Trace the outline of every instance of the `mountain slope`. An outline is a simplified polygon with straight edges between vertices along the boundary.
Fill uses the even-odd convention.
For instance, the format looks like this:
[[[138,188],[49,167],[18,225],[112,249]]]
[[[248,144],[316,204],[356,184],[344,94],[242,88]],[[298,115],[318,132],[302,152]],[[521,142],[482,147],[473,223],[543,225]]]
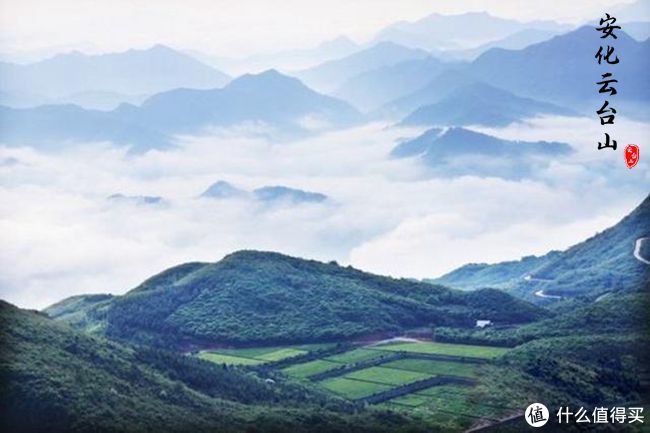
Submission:
[[[260,123],[277,128],[282,134],[297,134],[330,127],[348,125],[360,120],[360,114],[348,104],[337,99],[316,93],[297,80],[272,70],[258,75],[246,75],[238,78],[222,89],[201,90],[193,89],[178,89],[158,94],[148,98],[140,107],[124,104],[110,112],[83,109],[73,105],[55,105],[24,109],[0,108],[0,142],[13,145],[29,145],[43,148],[58,147],[65,143],[113,142],[119,144],[131,145],[134,151],[145,151],[152,148],[163,148],[174,144],[174,135],[199,133],[212,126],[229,126],[245,123],[256,125]]]
[[[435,76],[423,86],[408,94],[399,97],[383,105],[378,111],[383,115],[388,117],[401,119],[423,106],[431,105],[436,103],[458,89],[467,86],[469,86],[477,82],[472,76],[464,72],[467,66],[457,65],[456,67],[446,70]]]
[[[220,180],[210,185],[200,196],[203,197],[215,199],[240,198],[248,195],[248,192],[235,186],[230,183],[226,181]]]
[[[314,424],[323,432],[357,431],[368,432],[392,432],[416,422],[397,414],[389,421],[371,412],[362,411],[351,415],[352,406],[338,398],[293,382],[278,374],[269,383],[254,373],[215,364],[197,358],[139,346],[126,346],[100,338],[88,336],[47,318],[41,313],[23,310],[0,300],[0,430],[15,432],[149,432],[154,431],[177,432],[285,432],[304,433],[314,431]]]
[[[107,112],[95,110],[87,110],[75,105],[48,105],[32,108],[17,109],[0,106],[0,142],[10,145],[26,145],[44,149],[59,149],[67,144],[83,144],[95,142],[111,142],[123,145],[130,145],[132,150],[136,152],[144,151],[151,148],[164,148],[172,145],[172,138],[154,128],[140,124],[125,116],[115,116],[113,112]]]
[[[302,123],[312,118],[316,121],[328,124],[345,125],[359,120],[359,113],[346,103],[337,99],[314,92],[296,79],[282,74],[273,69],[256,75],[246,74],[234,80],[223,89],[201,90],[179,89],[155,95],[147,100],[139,107],[124,107],[115,113],[121,117],[133,119],[138,123],[148,125],[169,133],[195,132],[204,127],[213,125],[226,126],[244,122],[262,122],[286,128],[298,129],[303,128]]]
[[[460,289],[471,290],[478,288],[489,287],[504,289],[509,289],[516,283],[520,282],[526,278],[533,272],[544,264],[554,259],[560,253],[555,251],[541,257],[533,256],[528,256],[518,260],[502,262],[497,265],[492,265],[485,263],[475,263],[467,264],[444,275],[438,278],[429,280],[431,283],[440,284]]]
[[[423,59],[409,60],[392,65],[385,66],[362,73],[351,78],[346,81],[331,94],[335,96],[350,102],[356,107],[365,111],[375,110],[386,103],[404,95],[409,94],[427,84],[433,76],[437,75],[445,69],[454,66],[454,64],[445,64],[431,56]]]
[[[334,39],[325,41],[312,48],[293,49],[269,53],[255,54],[242,58],[213,57],[196,51],[189,52],[195,57],[204,61],[205,63],[230,72],[233,74],[252,73],[274,68],[285,71],[306,69],[331,60],[339,59],[352,54],[360,49],[359,45],[345,36],[340,36]]]
[[[649,298],[646,293],[639,293],[631,294],[619,293],[615,296],[610,296],[594,302],[575,302],[558,309],[558,314],[550,318],[521,326],[507,329],[464,330],[448,328],[438,329],[438,336],[444,341],[462,341],[466,343],[513,346],[522,344],[537,339],[563,337],[569,335],[606,335],[615,336],[636,334],[650,336],[650,326],[646,319]]]
[[[477,58],[468,68],[468,72],[476,78],[519,95],[580,109],[591,108],[594,100],[602,100],[595,83],[601,80],[601,75],[611,70],[619,81],[615,86],[618,90],[617,101],[625,100],[640,103],[646,103],[650,97],[650,89],[644,77],[650,65],[650,41],[638,42],[628,36],[622,31],[617,31],[616,50],[621,62],[614,66],[599,65],[594,56],[599,47],[604,43],[599,34],[593,27],[586,26],[566,34],[554,37],[550,40],[518,50],[492,49]]]
[[[465,14],[451,15],[443,15],[435,13],[414,22],[399,22],[391,25],[379,32],[375,38],[376,41],[390,41],[410,47],[414,47],[429,50],[444,50],[474,47],[478,45],[506,37],[522,30],[533,28],[542,30],[561,31],[569,30],[570,26],[560,24],[550,21],[536,21],[525,23],[513,20],[496,17],[484,12],[470,12]]]
[[[510,292],[526,299],[549,302],[561,297],[585,296],[593,300],[602,294],[619,291],[628,292],[646,289],[650,286],[650,266],[636,259],[633,254],[637,239],[650,236],[650,195],[638,207],[614,226],[562,252],[552,252],[544,256],[535,258],[525,258],[518,262],[509,262],[490,265],[466,265],[433,281],[440,284],[448,284],[453,287],[476,288],[489,286],[508,288]],[[539,296],[540,291],[555,298],[544,298]]]
[[[637,260],[633,255],[636,239],[650,236],[650,195],[635,209],[614,226],[568,249],[553,261],[545,264],[531,274],[532,279],[543,280],[538,287],[546,293],[554,293],[566,296],[572,296],[583,294],[594,296],[612,290],[638,290],[650,287],[650,266]]]
[[[309,86],[323,92],[329,93],[342,85],[346,81],[360,74],[385,66],[394,65],[403,61],[428,58],[429,54],[424,50],[412,49],[389,42],[382,42],[364,50],[352,54],[341,59],[329,61],[308,69],[296,72],[296,76]]]
[[[273,202],[282,201],[294,203],[321,202],[326,200],[327,196],[321,193],[307,191],[281,186],[266,186],[254,190],[253,193],[254,197],[258,200],[266,202]]]
[[[550,158],[569,154],[573,151],[568,144],[556,142],[530,142],[506,140],[459,127],[453,127],[444,131],[434,128],[413,139],[398,144],[391,153],[395,157],[418,156],[425,165],[429,167],[434,175],[447,176],[476,175],[518,179],[532,174],[537,167],[547,165]]]
[[[237,405],[199,393],[179,382],[171,381],[145,363],[138,360],[138,353],[114,343],[80,334],[67,326],[53,321],[38,313],[21,310],[0,300],[0,334],[3,345],[0,357],[0,398],[2,410],[0,425],[3,431],[116,431],[135,432],[158,427],[170,431],[181,431],[188,428],[208,432],[210,428],[234,426],[238,421],[235,413]],[[218,368],[213,373],[219,374]]]
[[[275,203],[296,204],[312,202],[321,202],[326,200],[327,196],[323,194],[279,185],[271,186],[265,186],[249,191],[239,188],[225,181],[218,181],[210,186],[207,190],[202,193],[201,197],[213,199],[244,198],[253,199],[270,204]]]
[[[101,309],[109,304],[114,295],[106,294],[92,294],[90,295],[80,295],[67,298],[50,306],[43,311],[47,316],[58,321],[69,324],[75,327],[84,328],[90,333],[94,333],[101,330],[93,328],[94,321],[91,317],[101,314]]]
[[[423,283],[377,276],[337,265],[293,258],[275,253],[244,251],[227,256],[219,262],[211,264],[189,264],[174,268],[156,276],[124,295],[113,299],[105,313],[95,317],[108,336],[119,339],[171,346],[187,343],[207,344],[211,342],[262,343],[340,340],[381,332],[397,332],[408,328],[430,325],[473,326],[476,319],[493,319],[505,323],[530,321],[544,316],[545,312],[521,302],[502,292],[492,290],[465,293]]]
[[[490,49],[495,48],[501,48],[511,50],[519,50],[533,44],[545,41],[561,32],[555,30],[542,30],[534,28],[527,28],[509,35],[501,39],[491,41],[473,48],[448,53],[455,58],[467,60],[473,60]]]
[[[77,52],[58,55],[52,58],[28,65],[0,64],[0,89],[12,93],[36,94],[51,98],[60,98],[86,92],[107,92],[134,96],[161,92],[180,87],[203,88],[223,87],[229,80],[228,76],[182,53],[161,45],[144,50],[130,50],[125,52],[97,55],[88,55]]]
[[[548,103],[541,102],[528,98],[521,98],[507,91],[499,89],[484,83],[477,82],[457,89],[436,103],[420,107],[404,119],[401,123],[406,125],[453,126],[475,125],[496,126],[504,126],[517,121],[543,114],[550,115],[574,115],[573,111]]]

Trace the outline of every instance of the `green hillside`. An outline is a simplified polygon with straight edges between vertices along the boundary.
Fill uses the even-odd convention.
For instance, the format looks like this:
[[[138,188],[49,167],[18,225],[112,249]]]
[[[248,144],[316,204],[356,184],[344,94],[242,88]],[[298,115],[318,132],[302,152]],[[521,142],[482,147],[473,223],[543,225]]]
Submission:
[[[90,332],[97,332],[101,331],[100,324],[95,318],[101,315],[113,298],[113,295],[105,294],[95,294],[91,295],[80,295],[67,298],[48,307],[44,311],[50,318],[67,323],[73,326],[83,328]]]
[[[425,280],[434,284],[441,284],[450,287],[466,290],[474,290],[479,288],[490,287],[505,289],[511,288],[520,283],[528,275],[532,273],[543,265],[556,258],[559,252],[554,251],[542,256],[528,256],[524,257],[520,260],[509,261],[491,265],[486,263],[471,263],[463,266],[439,278]]]
[[[592,300],[605,293],[622,290],[630,292],[640,290],[650,285],[650,267],[633,257],[636,240],[650,235],[650,195],[638,207],[614,226],[562,252],[551,252],[541,257],[527,257],[520,260],[489,265],[485,264],[468,264],[431,282],[466,289],[475,289],[485,287],[496,287],[506,289],[513,294],[532,301],[548,302],[550,298],[535,297],[535,292],[541,291],[547,295],[571,298],[578,296],[587,296]]]
[[[639,334],[650,335],[650,325],[647,321],[647,312],[650,306],[647,294],[635,294],[615,293],[599,301],[584,304],[579,302],[564,305],[556,316],[518,327],[507,328],[465,329],[442,327],[436,329],[436,337],[441,340],[459,343],[480,344],[490,344],[502,346],[513,346],[525,343],[536,339],[572,335],[620,335]]]
[[[175,267],[153,277],[123,296],[112,298],[109,303],[85,309],[77,325],[87,329],[104,329],[107,337],[167,346],[195,343],[199,345],[215,342],[226,343],[284,343],[330,341],[378,333],[401,332],[405,329],[430,325],[473,326],[476,319],[490,319],[505,323],[524,323],[544,317],[547,312],[495,289],[468,293],[428,284],[373,275],[347,267],[290,257],[275,253],[243,251],[228,256],[214,264],[188,264]],[[47,314],[60,313],[61,307],[46,309]],[[65,310],[67,317],[78,315],[72,311]],[[63,304],[74,306],[70,301]]]
[[[223,367],[198,359],[149,348],[129,347],[80,333],[37,312],[21,310],[5,302],[0,303],[0,430],[10,432],[149,432],[154,431],[177,432],[242,432],[300,432],[313,431],[315,424],[320,431],[344,432],[353,427],[357,431],[399,431],[401,427],[413,429],[413,420],[396,415],[385,417],[379,412],[352,413],[352,406],[340,399],[286,380],[278,376],[271,384],[250,372]]]
[[[179,430],[187,423],[198,430],[205,430],[208,425],[223,425],[235,422],[236,406],[224,401],[216,401],[181,384],[168,380],[143,363],[139,363],[133,350],[102,340],[82,335],[37,313],[20,310],[3,302],[0,306],[2,349],[0,369],[2,387],[0,395],[3,431],[64,431],[68,428],[73,431],[87,431],[92,426],[103,431],[141,431],[148,425],[169,426],[169,430]]]

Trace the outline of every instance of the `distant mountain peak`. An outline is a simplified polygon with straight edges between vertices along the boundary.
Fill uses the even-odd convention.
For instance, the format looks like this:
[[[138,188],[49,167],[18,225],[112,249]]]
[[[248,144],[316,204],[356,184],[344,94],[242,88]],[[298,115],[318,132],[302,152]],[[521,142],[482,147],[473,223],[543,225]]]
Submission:
[[[164,51],[168,52],[170,51],[177,52],[177,51],[170,47],[166,45],[160,43],[156,43],[158,44],[155,44],[145,51]]]
[[[125,203],[139,205],[161,205],[165,203],[163,197],[158,196],[136,195],[127,195],[120,193],[116,193],[107,197],[108,200],[113,202],[120,203]]]
[[[418,156],[424,164],[432,170],[432,174],[446,177],[470,175],[497,177],[509,179],[519,179],[525,176],[532,176],[540,165],[557,157],[569,154],[574,150],[567,143],[539,141],[533,142],[508,140],[460,127],[451,127],[444,130],[434,128],[413,139],[399,143],[392,151],[392,156],[397,157]],[[471,162],[471,164],[458,162],[462,160]]]
[[[421,106],[404,119],[402,123],[412,125],[436,125],[441,126],[454,125],[458,126],[468,125],[503,126],[542,114],[547,114],[571,116],[576,115],[574,111],[548,103],[518,96],[508,91],[483,82],[474,81],[458,87],[433,104]]]
[[[296,78],[281,73],[275,69],[269,69],[262,72],[255,74],[248,73],[234,79],[227,87],[232,89],[237,88],[243,88],[251,86],[261,86],[277,88],[283,86],[293,86],[306,87],[301,81]]]
[[[267,186],[259,188],[253,191],[255,198],[261,201],[267,202],[286,201],[294,203],[317,203],[327,200],[327,196],[320,193],[301,190],[280,185],[275,185],[273,186]]]
[[[241,197],[247,195],[247,191],[241,189],[228,182],[223,180],[219,180],[208,187],[201,195],[201,197],[214,198],[222,199],[225,198],[230,198]]]
[[[354,41],[345,35],[342,35],[330,40],[325,41],[318,45],[317,49],[347,48],[350,47],[355,47],[358,45]]]

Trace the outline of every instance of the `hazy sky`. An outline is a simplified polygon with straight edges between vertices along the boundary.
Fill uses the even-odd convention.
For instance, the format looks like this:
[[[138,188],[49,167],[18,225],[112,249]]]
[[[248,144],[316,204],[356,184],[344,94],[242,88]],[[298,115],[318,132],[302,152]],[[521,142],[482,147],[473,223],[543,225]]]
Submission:
[[[342,34],[349,36],[358,41],[367,40],[382,27],[399,20],[416,20],[431,13],[455,14],[471,11],[487,11],[494,15],[524,20],[551,19],[575,23],[593,18],[614,5],[631,1],[586,0],[556,1],[549,7],[549,2],[508,0],[479,1],[475,0],[210,0],[153,0],[24,0],[18,1],[0,0],[0,49],[4,51],[34,50],[54,46],[62,49],[79,48],[84,50],[111,51],[162,43],[181,48],[195,48],[209,53],[232,56],[297,47],[308,47]]]

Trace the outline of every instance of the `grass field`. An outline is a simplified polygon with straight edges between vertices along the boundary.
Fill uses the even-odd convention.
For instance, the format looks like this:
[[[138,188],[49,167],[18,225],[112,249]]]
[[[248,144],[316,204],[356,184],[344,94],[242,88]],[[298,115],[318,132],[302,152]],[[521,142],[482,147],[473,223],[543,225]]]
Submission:
[[[347,352],[334,355],[324,359],[331,361],[347,364],[379,358],[386,355],[386,353],[374,350],[359,348]]]
[[[279,349],[259,356],[256,358],[266,361],[278,361],[284,359],[289,358],[308,353],[308,351],[299,349],[291,348],[285,348]]]
[[[322,359],[315,360],[305,363],[293,365],[282,370],[287,375],[299,378],[305,378],[309,376],[325,372],[341,366],[342,364]]]
[[[458,416],[473,417],[480,417],[490,419],[497,419],[510,411],[506,408],[501,408],[484,404],[472,395],[472,388],[455,385],[445,385],[432,387],[422,391],[392,399],[388,403],[394,405],[398,408],[412,409],[416,409],[433,414],[437,416],[441,413],[454,414]]]
[[[371,382],[367,382],[340,377],[337,377],[320,382],[321,386],[330,391],[343,397],[350,399],[357,399],[369,396],[373,394],[385,391],[391,388],[391,386]]]
[[[231,355],[224,354],[211,352],[202,352],[197,356],[200,358],[212,362],[221,364],[238,365],[257,365],[263,363],[264,361],[254,359],[250,358],[239,357]]]
[[[429,397],[423,395],[413,394],[409,394],[391,400],[388,402],[395,404],[408,407],[418,407],[426,403]]]
[[[471,393],[472,389],[470,386],[454,385],[443,385],[439,386],[436,386],[424,389],[416,393],[420,395],[435,396],[443,396],[451,394],[467,395]]]
[[[384,367],[416,372],[425,373],[433,375],[448,375],[472,378],[477,378],[477,366],[473,364],[469,364],[457,362],[417,359],[403,359],[382,364],[383,368]]]
[[[458,360],[421,359],[409,358],[409,354],[427,354],[457,357],[479,358],[488,361],[507,352],[507,348],[428,342],[396,342],[377,346],[358,347],[345,352],[318,359],[286,366],[281,371],[288,376],[305,381],[307,386],[315,386],[349,400],[358,400],[411,383],[437,376],[454,376],[474,379],[480,383],[481,374],[487,374],[493,366],[488,363],[465,363]],[[461,431],[468,428],[481,418],[495,420],[513,413],[513,408],[500,407],[501,398],[497,395],[491,396],[482,395],[479,388],[470,385],[448,384],[435,386],[378,403],[376,407],[419,416],[432,421],[444,431]],[[198,356],[209,361],[233,365],[252,366],[287,359],[320,349],[331,348],[333,344],[315,344],[233,349],[218,349],[202,351]],[[350,372],[335,372],[335,377],[308,384],[308,380],[311,376],[364,361],[375,361],[373,366]],[[381,358],[393,357],[396,352],[407,352],[405,358],[389,361]]]
[[[310,345],[284,346],[274,347],[263,347],[236,349],[219,349],[202,351],[198,354],[200,358],[217,363],[223,363],[233,365],[255,365],[267,362],[277,361],[305,354],[311,351],[331,347],[331,344],[312,344]]]
[[[346,378],[372,382],[388,385],[397,386],[413,382],[431,377],[431,374],[402,370],[380,367],[371,367],[365,369],[352,372],[344,376]]]
[[[431,342],[418,342],[416,343],[392,343],[378,346],[374,346],[372,350],[383,351],[401,351],[415,353],[431,354],[489,359],[495,358],[505,353],[510,349],[497,347],[467,345],[443,343]]]
[[[495,419],[502,415],[505,411],[494,407],[490,407],[475,403],[469,400],[467,395],[448,393],[450,394],[435,396],[425,396],[417,394],[425,399],[421,407],[424,406],[430,410],[450,412],[470,416],[484,417],[491,419]],[[398,399],[394,399],[396,403],[399,403]]]

